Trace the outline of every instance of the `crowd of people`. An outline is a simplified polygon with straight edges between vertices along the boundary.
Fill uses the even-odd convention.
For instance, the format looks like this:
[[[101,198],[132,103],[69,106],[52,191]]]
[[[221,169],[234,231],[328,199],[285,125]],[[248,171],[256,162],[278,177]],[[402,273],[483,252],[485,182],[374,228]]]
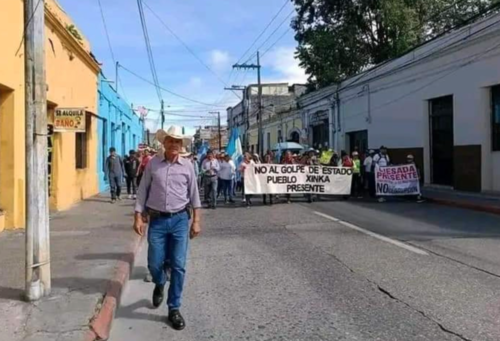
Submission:
[[[388,150],[385,146],[381,146],[378,151],[371,149],[362,154],[356,149],[350,154],[344,151],[339,154],[332,150],[320,150],[310,149],[301,153],[293,153],[290,149],[278,154],[269,151],[261,158],[257,153],[246,152],[238,165],[232,160],[231,156],[223,152],[218,153],[210,150],[199,160],[197,155],[188,152],[183,148],[180,156],[190,160],[195,170],[195,175],[198,180],[199,188],[203,189],[204,202],[209,208],[216,209],[218,200],[223,199],[223,204],[235,204],[235,198],[240,195],[243,204],[249,208],[252,204],[252,196],[245,194],[244,175],[246,167],[250,164],[292,164],[317,165],[353,168],[353,173],[351,191],[351,195],[342,197],[347,200],[349,197],[360,198],[370,197],[375,198],[380,202],[384,202],[385,198],[376,196],[375,169],[377,165],[381,167],[392,165]],[[129,154],[122,159],[116,152],[115,148],[110,148],[110,152],[105,165],[105,175],[110,184],[111,202],[122,199],[121,194],[121,179],[125,178],[127,189],[128,199],[135,199],[137,189],[140,183],[142,175],[148,162],[156,155],[156,151],[150,148],[138,151],[130,150]],[[280,201],[280,195],[263,195],[263,203],[272,205]],[[304,195],[309,203],[321,198],[312,194]],[[415,164],[414,156],[410,154],[405,161],[409,164]],[[282,196],[288,204],[292,199],[290,194]]]
[[[123,180],[125,178],[127,189],[127,194],[129,199],[136,199],[137,189],[139,185],[145,169],[149,161],[156,155],[156,150],[148,148],[140,151],[130,150],[128,155],[122,158],[121,156],[117,154],[115,148],[111,147],[109,150],[109,155],[106,159],[104,167],[105,181],[108,181],[110,186],[111,199],[111,203],[122,200],[121,191]]]
[[[339,154],[332,150],[318,150],[310,149],[302,153],[294,153],[288,150],[277,155],[269,150],[262,158],[257,154],[246,152],[240,164],[236,165],[228,154],[209,151],[201,160],[199,166],[201,170],[198,173],[200,186],[204,191],[204,202],[209,208],[216,209],[218,199],[222,196],[226,205],[235,203],[234,198],[241,192],[242,203],[248,207],[252,206],[252,196],[245,194],[244,177],[245,170],[248,165],[261,163],[270,164],[292,164],[317,165],[352,168],[353,172],[351,191],[351,195],[342,197],[346,200],[350,197],[359,198],[371,197],[376,199],[380,202],[384,202],[385,198],[376,196],[375,166],[385,167],[393,164],[389,155],[388,150],[385,146],[381,146],[378,151],[372,149],[361,155],[357,148],[350,154],[344,151]],[[262,197],[264,205],[272,205],[280,200],[280,196],[267,194]],[[306,194],[306,198],[309,203],[320,199],[318,195]],[[407,164],[415,164],[414,156],[409,154],[406,161]],[[283,197],[288,204],[292,199],[291,194],[285,194]],[[199,162],[193,161],[197,166]],[[421,201],[420,196],[416,200]]]

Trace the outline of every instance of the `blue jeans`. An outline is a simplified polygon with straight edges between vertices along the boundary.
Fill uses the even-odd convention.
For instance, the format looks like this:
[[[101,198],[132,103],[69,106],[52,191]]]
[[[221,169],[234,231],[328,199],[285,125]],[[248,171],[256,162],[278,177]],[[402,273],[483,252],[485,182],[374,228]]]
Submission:
[[[221,179],[222,184],[221,185],[224,197],[224,200],[227,201],[229,197],[229,200],[232,200],[233,196],[233,192],[232,185],[233,180],[231,179],[229,180]]]
[[[165,261],[170,261],[171,275],[167,303],[169,310],[175,310],[180,308],[185,275],[185,269],[189,237],[189,223],[187,211],[169,218],[163,217],[152,218],[149,225],[148,236],[148,241],[149,245],[148,252],[148,268],[155,284],[163,286],[167,282],[167,277],[165,271]]]
[[[210,206],[215,207],[216,207],[217,203],[217,194],[218,180],[217,176],[208,177],[208,175],[205,179],[205,192],[207,196],[208,194],[208,199],[210,202]]]
[[[121,190],[122,176],[115,176],[114,174],[110,174],[109,176],[109,180],[111,197],[113,200],[120,196],[121,194]]]

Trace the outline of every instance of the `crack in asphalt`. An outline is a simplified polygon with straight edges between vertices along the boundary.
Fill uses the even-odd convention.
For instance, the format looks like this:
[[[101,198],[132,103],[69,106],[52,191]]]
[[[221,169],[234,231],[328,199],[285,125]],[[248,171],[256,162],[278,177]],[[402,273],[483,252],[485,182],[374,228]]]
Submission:
[[[425,246],[408,241],[406,241],[406,243],[416,247],[418,247],[425,250],[434,255],[457,263],[465,266],[469,268],[474,269],[481,272],[492,276],[500,279],[500,275],[489,271],[461,261],[446,255],[437,252],[427,248]]]
[[[435,323],[443,332],[448,333],[457,337],[465,341],[472,341],[472,340],[445,327],[439,322],[429,316],[423,311],[416,308],[412,306],[406,302],[398,298],[391,293],[387,290],[383,288],[379,285],[375,283],[368,279],[367,279],[369,282],[373,283],[377,286],[378,290],[390,298],[408,307],[417,312],[425,318]]]
[[[382,293],[391,299],[406,306],[412,310],[420,314],[424,318],[438,326],[439,329],[443,332],[457,337],[465,341],[474,341],[466,337],[445,327],[445,326],[436,320],[429,316],[423,311],[396,297],[391,292],[386,289],[382,288],[379,284],[362,274],[357,272],[349,266],[343,261],[335,255],[320,247],[313,244],[310,245],[314,245],[314,248],[322,252],[331,257],[335,260],[346,269],[350,272],[359,276],[378,289]],[[286,230],[300,239],[303,240],[298,234],[290,230],[285,227]]]

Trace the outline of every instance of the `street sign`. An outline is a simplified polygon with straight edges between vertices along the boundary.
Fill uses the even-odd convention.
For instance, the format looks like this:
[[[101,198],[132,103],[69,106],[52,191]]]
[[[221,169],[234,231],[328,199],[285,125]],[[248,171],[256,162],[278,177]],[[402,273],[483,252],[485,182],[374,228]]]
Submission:
[[[86,130],[85,109],[81,108],[59,108],[55,110],[54,117],[54,132],[85,132]]]

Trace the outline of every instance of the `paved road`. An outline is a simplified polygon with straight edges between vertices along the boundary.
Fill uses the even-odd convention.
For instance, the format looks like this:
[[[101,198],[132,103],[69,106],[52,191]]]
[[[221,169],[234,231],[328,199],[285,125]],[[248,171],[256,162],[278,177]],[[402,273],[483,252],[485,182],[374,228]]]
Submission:
[[[183,311],[188,323],[186,330],[177,333],[166,324],[166,308],[151,309],[150,298],[153,285],[142,280],[146,272],[146,247],[144,247],[122,299],[112,331],[111,341],[143,339],[151,340],[434,340],[500,340],[500,334],[500,260],[497,243],[500,232],[500,217],[428,204],[421,205],[405,202],[379,203],[334,201],[310,204],[298,203],[248,209],[222,207],[215,211],[204,211],[204,234],[191,244]]]

